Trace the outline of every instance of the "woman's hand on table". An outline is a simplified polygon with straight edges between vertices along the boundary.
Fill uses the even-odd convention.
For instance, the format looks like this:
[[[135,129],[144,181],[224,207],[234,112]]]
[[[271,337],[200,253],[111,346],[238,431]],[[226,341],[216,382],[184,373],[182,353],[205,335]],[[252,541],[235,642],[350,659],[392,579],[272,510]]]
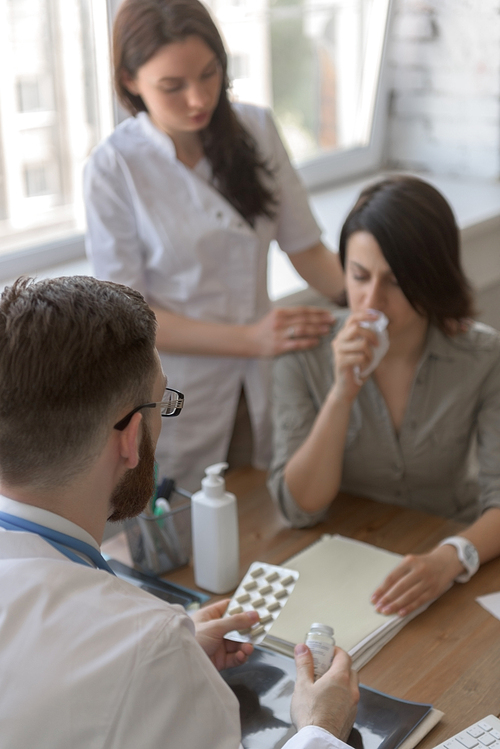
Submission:
[[[378,612],[385,614],[396,614],[404,616],[440,596],[450,587],[454,580],[464,569],[457,556],[456,550],[452,546],[447,545],[437,547],[428,554],[418,555],[407,555],[402,561],[386,578],[382,584],[373,594],[371,600]]]
[[[328,334],[335,319],[329,311],[315,307],[299,306],[288,308],[276,308],[267,313],[261,320],[247,327],[247,333],[254,356],[263,357],[272,357],[293,351],[310,349],[318,345],[321,337]]]
[[[229,603],[229,599],[224,599],[201,609],[195,612],[191,617],[195,625],[195,636],[197,641],[218,670],[234,667],[244,663],[253,650],[253,644],[223,639],[225,635],[234,630],[242,630],[250,627],[256,623],[259,618],[257,612],[252,611],[222,618]]]
[[[376,332],[360,326],[361,321],[371,321],[375,318],[372,313],[364,311],[351,314],[347,319],[343,327],[332,342],[332,347],[334,355],[335,370],[334,374],[335,380],[334,388],[338,396],[350,401],[354,400],[362,386],[356,378],[354,370],[357,366],[361,372],[369,365],[373,357],[373,347],[377,346],[378,340]]]

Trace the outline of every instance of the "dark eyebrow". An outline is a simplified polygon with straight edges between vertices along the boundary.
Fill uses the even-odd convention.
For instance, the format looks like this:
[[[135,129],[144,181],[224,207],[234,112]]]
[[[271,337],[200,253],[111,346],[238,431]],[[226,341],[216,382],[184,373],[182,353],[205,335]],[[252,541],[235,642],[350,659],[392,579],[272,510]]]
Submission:
[[[349,260],[349,265],[354,266],[359,270],[363,271],[364,272],[368,272],[368,270],[363,266],[359,263],[353,260]]]
[[[350,266],[355,266],[356,269],[365,273],[369,273],[370,271],[361,264],[353,260],[349,260],[348,262]],[[383,276],[396,278],[394,273],[389,267],[388,271],[383,274],[385,275]]]
[[[159,80],[160,83],[169,82],[177,82],[183,80],[183,77],[173,77],[165,76]],[[213,64],[218,62],[218,58],[215,54],[212,59],[205,65],[201,72],[201,74],[205,73],[208,68]]]

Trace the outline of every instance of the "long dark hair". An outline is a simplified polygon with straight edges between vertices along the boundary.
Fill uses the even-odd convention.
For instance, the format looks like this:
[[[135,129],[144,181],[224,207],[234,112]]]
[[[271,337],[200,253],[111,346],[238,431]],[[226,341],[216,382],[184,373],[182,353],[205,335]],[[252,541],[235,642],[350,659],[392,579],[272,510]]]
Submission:
[[[376,240],[402,291],[412,306],[445,333],[450,333],[450,321],[458,321],[473,316],[472,289],[461,267],[459,231],[451,208],[441,193],[427,182],[412,176],[399,175],[384,179],[364,189],[342,227],[339,245],[340,258],[344,268],[346,257],[346,248],[349,237],[357,231],[368,231]]]
[[[263,182],[262,175],[272,176],[271,171],[263,160],[259,157],[255,141],[239,121],[229,102],[228,95],[229,81],[227,71],[227,55],[220,35],[207,9],[197,0],[125,0],[119,10],[114,24],[113,43],[115,88],[121,103],[134,115],[147,109],[141,97],[128,91],[121,78],[125,70],[132,79],[136,76],[138,69],[167,44],[182,41],[193,35],[200,37],[216,55],[222,71],[222,83],[220,97],[209,124],[200,134],[204,153],[211,164],[214,182],[218,190],[252,226],[258,216],[263,215],[273,218],[276,201],[272,192]]]

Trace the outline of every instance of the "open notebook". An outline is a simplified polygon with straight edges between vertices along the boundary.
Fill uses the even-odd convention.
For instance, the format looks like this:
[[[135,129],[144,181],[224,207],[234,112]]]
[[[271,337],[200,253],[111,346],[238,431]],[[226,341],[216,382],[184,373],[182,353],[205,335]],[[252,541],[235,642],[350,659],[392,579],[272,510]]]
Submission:
[[[406,617],[388,616],[377,613],[370,601],[371,595],[389,573],[402,559],[400,555],[357,541],[340,536],[325,535],[320,540],[286,562],[285,567],[299,571],[299,577],[288,602],[269,630],[260,646],[288,655],[293,655],[294,644],[303,641],[312,622],[319,622],[333,626],[337,645],[348,651],[352,658],[354,668],[359,669],[366,663],[412,618],[426,607],[421,608]]]

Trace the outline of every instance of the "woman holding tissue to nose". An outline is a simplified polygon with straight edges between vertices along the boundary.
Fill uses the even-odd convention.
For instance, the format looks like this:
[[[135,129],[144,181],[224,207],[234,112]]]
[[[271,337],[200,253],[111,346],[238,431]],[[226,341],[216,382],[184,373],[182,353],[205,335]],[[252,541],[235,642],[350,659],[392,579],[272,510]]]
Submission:
[[[446,540],[428,554],[407,556],[373,594],[372,602],[383,613],[404,615],[443,593],[455,581],[466,582],[482,563],[500,554],[500,333],[468,318],[472,315],[471,290],[460,265],[458,228],[451,210],[443,196],[428,183],[413,177],[394,176],[364,189],[345,222],[340,235],[339,253],[344,270],[349,311],[338,313],[332,337],[314,351],[284,356],[275,365],[275,450],[269,486],[284,515],[296,527],[310,526],[322,520],[339,490],[472,523],[461,535]]]

